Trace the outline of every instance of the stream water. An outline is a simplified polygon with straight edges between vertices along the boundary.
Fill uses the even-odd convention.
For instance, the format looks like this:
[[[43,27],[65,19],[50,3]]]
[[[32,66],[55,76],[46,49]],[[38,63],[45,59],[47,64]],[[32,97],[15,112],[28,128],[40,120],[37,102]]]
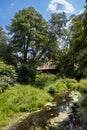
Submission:
[[[83,118],[81,118],[81,116],[78,111],[79,107],[77,104],[73,104],[71,107],[72,101],[72,97],[70,97],[70,93],[68,92],[65,93],[55,95],[53,95],[54,99],[51,103],[51,104],[48,103],[47,105],[42,108],[42,110],[35,112],[25,119],[19,123],[15,124],[14,126],[9,128],[8,130],[87,130],[87,124],[86,119],[83,121],[82,122]],[[68,109],[72,108],[71,109],[71,110]]]

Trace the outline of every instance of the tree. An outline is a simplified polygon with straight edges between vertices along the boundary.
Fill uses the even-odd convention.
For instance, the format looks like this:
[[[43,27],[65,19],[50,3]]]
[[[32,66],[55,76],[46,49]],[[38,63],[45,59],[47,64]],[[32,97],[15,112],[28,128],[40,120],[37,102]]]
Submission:
[[[49,29],[53,34],[56,38],[56,40],[61,47],[65,45],[64,44],[66,40],[66,28],[65,30],[67,20],[66,17],[65,13],[64,12],[62,13],[58,13],[60,14],[54,13],[52,14],[50,19],[48,23],[49,27]]]
[[[40,13],[36,11],[33,7],[30,7],[22,10],[21,10],[17,13],[15,15],[11,22],[11,25],[8,26],[9,30],[10,33],[12,37],[11,38],[11,45],[14,51],[14,54],[18,55],[21,60],[19,60],[23,63],[27,63],[35,65],[36,64],[40,61],[46,58],[51,48],[52,50],[51,43],[53,44],[50,39],[50,35],[48,31],[48,28],[47,23]]]
[[[56,36],[57,37],[63,35],[63,30],[62,30],[64,26],[65,26],[67,21],[66,18],[64,11],[63,13],[58,13],[60,14],[54,13],[51,15],[51,19],[49,21],[49,27],[52,32],[53,30],[53,32]]]
[[[86,67],[87,61],[87,0],[86,2],[85,9],[83,15],[83,44],[82,48],[80,52],[80,56],[79,61],[83,61],[79,63],[81,64],[80,65],[83,71],[83,76],[86,77],[87,77],[87,65]]]
[[[66,28],[67,19],[65,14],[64,12],[62,13],[56,14],[52,14],[48,24],[49,24],[49,29],[55,37],[55,39],[57,43],[59,46],[60,47],[56,49],[58,50],[55,57],[56,62],[58,66],[58,73],[62,76],[69,77],[73,77],[73,56],[72,56],[70,52],[69,54],[69,49],[68,44],[70,44],[70,42],[69,35],[67,29],[69,28]]]
[[[72,23],[71,30],[70,28],[71,34],[71,39],[70,50],[74,58],[74,64],[76,67],[76,74],[77,72],[76,76],[81,78],[82,76],[86,77],[87,75],[87,66],[86,68],[87,60],[87,6],[85,6],[85,12],[84,10],[83,14],[81,14],[73,18]]]
[[[7,37],[5,31],[4,33],[3,28],[0,27],[0,60],[4,60],[5,55],[4,51],[6,50],[7,44],[6,46],[7,41]]]
[[[8,64],[14,64],[14,59],[12,55],[12,50],[11,46],[10,46],[8,41],[8,37],[5,31],[2,30],[4,29],[0,27],[0,60],[3,61]]]

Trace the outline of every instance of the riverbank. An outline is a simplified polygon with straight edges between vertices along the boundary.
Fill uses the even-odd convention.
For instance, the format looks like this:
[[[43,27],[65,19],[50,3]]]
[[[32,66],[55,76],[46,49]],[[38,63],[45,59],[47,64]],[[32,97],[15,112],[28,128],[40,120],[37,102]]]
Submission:
[[[8,125],[9,126],[11,126],[15,123],[18,122],[18,119],[22,118],[21,119],[26,117],[26,115],[32,113],[34,111],[36,111],[42,107],[48,102],[52,100],[52,98],[46,91],[42,90],[41,90],[30,85],[16,85],[13,87],[11,87],[5,92],[0,95],[0,130],[7,130]]]
[[[76,91],[73,91],[68,95],[66,93],[58,94],[61,95],[57,98],[60,98],[61,102],[61,104],[57,104],[60,102],[55,102],[55,99],[54,102],[51,102],[47,103],[41,111],[33,113],[32,115],[26,118],[27,119],[22,122],[16,125],[15,124],[13,128],[12,126],[12,130],[26,130],[30,129],[30,130],[35,128],[35,130],[40,130],[46,128],[44,129],[49,130],[51,128],[58,129],[60,123],[66,120],[66,118],[67,120],[70,112],[70,105],[71,107],[74,102],[78,102],[79,99],[80,101],[81,95],[80,93]],[[71,100],[66,100],[68,99],[69,99]],[[64,98],[66,97],[66,99]],[[67,95],[67,98],[66,96]]]
[[[76,91],[71,91],[71,94],[70,92],[69,97],[73,98],[72,99],[71,102],[67,105],[66,106],[64,105],[59,107],[62,107],[62,111],[61,108],[59,114],[57,117],[53,117],[48,120],[48,124],[47,124],[49,128],[56,130],[59,130],[59,125],[63,122],[67,120],[68,122],[69,118],[69,116],[71,109],[71,105],[72,107],[73,103],[80,103],[80,102],[82,98],[82,96],[80,92]],[[64,130],[64,129],[63,128],[63,130]]]
[[[3,93],[0,96],[0,129],[3,130],[7,130],[8,126],[13,126],[13,125],[18,123],[19,120],[19,123],[23,120],[28,118],[30,120],[32,119],[28,117],[33,114],[37,115],[37,113],[39,113],[41,115],[37,117],[40,118],[42,118],[41,122],[45,122],[45,126],[47,126],[48,120],[55,117],[59,116],[60,107],[56,106],[56,108],[55,109],[55,105],[60,105],[62,110],[61,102],[63,102],[64,104],[65,100],[63,99],[67,98],[67,95],[71,96],[73,96],[73,101],[74,103],[74,98],[80,102],[81,101],[81,97],[85,97],[83,96],[87,94],[86,93],[87,87],[86,89],[87,84],[87,80],[82,80],[78,82],[74,79],[66,79],[68,78],[62,79],[57,79],[55,76],[51,75],[51,76],[46,74],[39,76],[38,75],[36,82],[37,87],[35,84],[33,86],[29,85],[22,85],[16,84],[16,85],[9,88]],[[84,94],[79,96],[79,98],[76,90],[80,91],[85,92]],[[63,120],[68,117],[67,116],[63,111],[63,116],[61,118],[63,117]],[[52,96],[50,95],[54,95],[56,94],[57,95],[58,93],[59,97],[55,98]],[[69,95],[69,94],[71,90],[73,94]],[[55,100],[53,100],[53,98],[57,100],[58,103],[57,104]],[[40,110],[41,114],[39,112],[33,112],[39,110]],[[64,94],[67,92],[68,92],[65,97]],[[35,118],[33,119],[37,120],[38,119],[34,116]],[[85,103],[85,109],[86,107],[86,100]],[[50,105],[46,106],[48,102],[49,104]],[[81,109],[82,113],[83,113],[82,107]],[[43,123],[39,124],[42,126]],[[46,117],[47,115],[49,117]],[[87,114],[83,114],[86,115],[87,115]],[[54,111],[54,115],[53,113]],[[44,116],[45,114],[46,116]],[[44,121],[43,119],[44,117]],[[37,129],[39,130],[39,128]],[[61,95],[63,96],[60,96]]]

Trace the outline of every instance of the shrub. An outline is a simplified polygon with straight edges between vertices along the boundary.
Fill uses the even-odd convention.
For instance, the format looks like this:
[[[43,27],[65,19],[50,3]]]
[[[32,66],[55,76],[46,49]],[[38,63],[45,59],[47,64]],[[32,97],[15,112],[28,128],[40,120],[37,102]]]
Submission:
[[[35,85],[40,88],[42,89],[48,85],[52,83],[56,80],[56,76],[52,74],[42,73],[36,75]]]
[[[33,83],[35,81],[36,71],[35,67],[32,67],[27,64],[22,64],[18,69],[18,82],[24,84]]]
[[[82,79],[84,80],[80,80],[79,85],[79,90],[82,92],[87,93],[87,79]]]
[[[2,88],[2,92],[3,91],[10,85],[15,83],[17,78],[17,74],[15,69],[12,65],[8,65],[3,62],[0,62],[0,87]]]
[[[55,84],[55,85],[57,92],[63,92],[67,90],[67,88],[66,84],[64,84],[61,80],[57,80]]]
[[[84,95],[86,96],[82,99],[81,104],[82,108],[84,108],[84,109],[87,114],[87,95]]]
[[[58,92],[56,90],[55,84],[54,83],[49,85],[44,89],[51,94]]]
[[[63,80],[56,80],[55,82],[47,86],[47,87],[44,89],[50,93],[58,93],[66,91],[67,89],[66,85],[61,81]]]
[[[63,82],[65,82],[66,85],[68,89],[73,90],[78,89],[79,84],[75,79],[65,78]]]

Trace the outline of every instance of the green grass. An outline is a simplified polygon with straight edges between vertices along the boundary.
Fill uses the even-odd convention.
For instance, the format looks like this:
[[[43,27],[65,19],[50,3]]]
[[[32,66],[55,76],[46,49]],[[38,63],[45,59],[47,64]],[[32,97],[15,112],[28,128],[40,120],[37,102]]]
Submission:
[[[37,74],[36,77],[35,83],[36,87],[37,87],[41,89],[43,89],[49,85],[50,85],[56,81],[56,76],[52,74],[46,73],[39,73],[41,74]]]
[[[68,89],[73,90],[77,90],[79,85],[79,82],[78,84],[77,80],[69,78],[65,78],[64,80],[63,78],[63,81],[67,87]]]
[[[79,90],[83,95],[84,98],[83,99],[81,102],[81,104],[84,109],[86,113],[85,115],[87,116],[87,79],[82,79],[81,81],[80,79],[79,86]]]
[[[35,86],[28,85],[24,85],[16,84],[15,86],[11,87],[8,88],[5,92],[0,94],[0,129],[3,126],[8,126],[12,119],[15,120],[13,119],[17,120],[17,118],[25,113],[30,113],[39,109],[47,103],[47,102],[52,100],[52,98],[49,94],[49,92],[51,92],[58,93],[67,91],[68,89],[71,90],[78,90],[82,92],[87,92],[87,80],[82,80],[78,83],[75,79],[71,79],[67,78],[63,79],[56,79],[58,78],[54,75],[48,74],[40,74],[36,76]]]
[[[80,79],[79,86],[79,91],[84,92],[82,93],[87,93],[87,79],[82,79],[81,81]]]
[[[33,87],[29,85],[17,85],[13,87],[11,87],[5,92],[0,95],[0,126],[2,126],[7,125],[9,121],[8,119],[12,118],[12,116],[13,118],[15,114],[18,114],[22,112],[30,112],[36,110],[40,108],[47,102],[53,98],[47,93],[43,90],[38,89]]]
[[[79,85],[79,84],[75,79],[65,78],[63,79],[56,79],[55,82],[51,82],[51,84],[47,84],[49,85],[44,88],[49,92],[52,92],[57,93],[64,92],[68,90],[77,90]]]
[[[46,91],[50,93],[55,93],[66,92],[64,91],[68,90],[66,85],[60,80],[56,80],[55,82],[50,84],[46,87],[45,88]]]

